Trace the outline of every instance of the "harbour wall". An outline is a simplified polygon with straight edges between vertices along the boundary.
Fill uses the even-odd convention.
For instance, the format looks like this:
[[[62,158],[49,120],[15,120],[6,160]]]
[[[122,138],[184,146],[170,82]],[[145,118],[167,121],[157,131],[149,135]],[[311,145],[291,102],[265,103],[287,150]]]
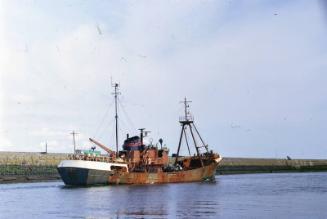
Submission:
[[[56,180],[60,178],[57,172],[56,167],[61,160],[67,159],[69,154],[51,153],[12,152],[0,152],[0,183],[33,181],[50,180]],[[217,170],[217,174],[230,174],[253,173],[293,172],[318,171],[327,171],[327,160],[311,159],[274,159],[252,158],[223,158]]]
[[[260,158],[223,158],[222,162],[217,170],[217,174],[230,174],[253,173],[264,173],[285,172],[300,172],[327,171],[327,159],[282,159]]]

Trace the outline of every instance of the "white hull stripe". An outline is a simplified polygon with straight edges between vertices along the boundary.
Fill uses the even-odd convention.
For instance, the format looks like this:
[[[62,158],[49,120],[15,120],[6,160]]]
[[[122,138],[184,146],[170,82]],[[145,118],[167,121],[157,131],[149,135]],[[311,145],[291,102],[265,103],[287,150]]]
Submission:
[[[58,168],[70,167],[71,168],[80,168],[97,170],[110,171],[111,171],[111,166],[115,166],[124,167],[128,170],[127,164],[111,163],[102,162],[94,161],[76,160],[64,160],[59,163]]]

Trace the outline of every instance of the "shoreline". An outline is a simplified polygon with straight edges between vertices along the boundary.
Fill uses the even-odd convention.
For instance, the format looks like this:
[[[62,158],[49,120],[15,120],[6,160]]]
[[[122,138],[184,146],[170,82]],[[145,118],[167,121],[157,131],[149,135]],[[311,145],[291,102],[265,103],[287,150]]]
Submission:
[[[32,182],[39,182],[61,180],[56,168],[60,161],[68,158],[68,154],[64,154],[21,152],[0,152],[0,184]],[[327,159],[281,159],[259,158],[231,158],[225,157],[221,162],[217,170],[216,175],[246,174],[269,173],[317,172],[327,172]]]
[[[57,176],[41,176],[43,177],[35,176],[4,176],[0,177],[0,185],[3,184],[8,184],[25,183],[42,182],[48,182],[57,181],[61,181],[61,179],[59,175]]]
[[[59,175],[57,176],[1,176],[0,179],[0,185],[3,184],[7,184],[26,183],[49,182],[61,181],[61,179]],[[293,170],[269,171],[224,171],[222,172],[218,170],[217,169],[216,176],[223,175],[235,175],[256,174],[268,174],[289,173],[312,173],[327,172],[327,170],[315,170],[317,171],[311,170],[302,171],[300,170]]]

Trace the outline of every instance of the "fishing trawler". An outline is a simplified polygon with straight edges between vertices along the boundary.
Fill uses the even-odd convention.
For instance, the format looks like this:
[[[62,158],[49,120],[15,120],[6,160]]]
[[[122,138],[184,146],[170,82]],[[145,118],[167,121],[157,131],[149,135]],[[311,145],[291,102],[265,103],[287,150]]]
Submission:
[[[144,141],[147,134],[144,128],[140,129],[140,136],[131,136],[127,135],[121,150],[118,150],[118,118],[117,107],[115,107],[116,111],[115,117],[116,125],[116,151],[111,150],[106,146],[95,140],[90,138],[90,141],[106,151],[107,155],[81,154],[75,154],[71,156],[69,160],[63,160],[58,166],[58,171],[62,179],[66,185],[84,185],[107,184],[149,184],[189,182],[213,180],[218,166],[222,158],[219,154],[209,151],[208,146],[203,140],[199,132],[194,123],[194,119],[189,110],[189,101],[185,98],[183,102],[185,107],[184,116],[180,117],[181,131],[177,151],[178,152],[169,158],[169,149],[162,146],[162,139],[159,139],[160,146]],[[182,144],[184,138],[189,154],[188,156],[180,156],[180,151]],[[117,104],[118,90],[118,84],[115,84],[115,104]],[[192,156],[190,148],[191,144],[194,146],[196,153]],[[188,136],[191,136],[191,142],[189,141]]]

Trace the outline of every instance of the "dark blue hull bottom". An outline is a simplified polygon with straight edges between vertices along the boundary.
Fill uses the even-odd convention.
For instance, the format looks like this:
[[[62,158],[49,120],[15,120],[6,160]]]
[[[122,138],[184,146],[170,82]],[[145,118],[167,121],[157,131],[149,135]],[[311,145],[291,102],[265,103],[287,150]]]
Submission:
[[[66,185],[73,185],[80,186],[91,185],[95,185],[108,184],[108,179],[110,175],[110,171],[97,170],[80,168],[70,167],[59,167],[57,169],[62,179]]]

